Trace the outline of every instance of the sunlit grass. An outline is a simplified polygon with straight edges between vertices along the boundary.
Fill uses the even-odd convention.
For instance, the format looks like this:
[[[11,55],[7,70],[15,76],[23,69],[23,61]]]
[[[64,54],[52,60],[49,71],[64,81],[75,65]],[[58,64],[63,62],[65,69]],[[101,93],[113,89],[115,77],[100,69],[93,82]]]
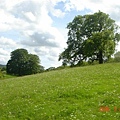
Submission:
[[[114,63],[112,64],[107,64],[90,66],[74,68],[67,69],[55,71],[47,72],[40,74],[22,77],[13,78],[5,80],[0,81],[0,120],[109,120],[120,120],[120,63]],[[108,112],[100,111],[100,106],[106,106],[110,109]]]

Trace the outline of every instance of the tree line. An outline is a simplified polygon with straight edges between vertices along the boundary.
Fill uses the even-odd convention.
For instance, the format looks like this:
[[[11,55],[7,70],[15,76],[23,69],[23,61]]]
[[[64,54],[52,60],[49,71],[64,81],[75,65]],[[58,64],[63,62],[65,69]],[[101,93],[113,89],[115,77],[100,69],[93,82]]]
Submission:
[[[88,62],[92,63],[97,60],[99,64],[101,64],[105,61],[109,61],[110,60],[112,55],[114,54],[116,46],[120,40],[120,34],[118,33],[119,27],[115,22],[113,19],[111,19],[109,15],[100,11],[93,14],[75,16],[75,17],[72,22],[69,22],[67,26],[68,31],[67,48],[65,48],[63,52],[59,55],[59,61],[62,60],[62,65],[64,66],[68,65],[73,66],[79,66],[83,64],[84,62]],[[8,74],[19,75],[17,76],[28,75],[42,72],[44,69],[44,67],[40,65],[40,60],[38,56],[33,54],[29,54],[27,50],[25,49],[17,49],[11,52],[11,57],[6,66],[6,70]],[[118,52],[115,57],[117,62],[120,58],[120,53]],[[53,70],[53,68],[51,68],[47,70]]]

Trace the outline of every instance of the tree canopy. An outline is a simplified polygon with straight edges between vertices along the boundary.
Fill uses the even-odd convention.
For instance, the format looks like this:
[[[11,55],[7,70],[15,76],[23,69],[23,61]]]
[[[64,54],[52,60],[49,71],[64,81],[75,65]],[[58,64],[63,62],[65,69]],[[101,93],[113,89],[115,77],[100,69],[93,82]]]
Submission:
[[[41,67],[42,67],[40,64],[40,60],[38,56],[33,54],[28,54],[28,51],[25,49],[17,49],[11,52],[11,57],[9,61],[8,62],[6,67],[7,71],[8,74],[12,74],[20,76],[24,75],[28,75],[37,73],[41,71]]]
[[[72,22],[68,23],[67,27],[68,31],[68,36],[67,45],[68,45],[66,49],[60,54],[59,59],[60,61],[61,59],[65,62],[63,63],[68,63],[72,65],[78,64],[79,65],[84,61],[91,61],[98,60],[101,65],[105,59],[109,59],[114,52],[115,50],[116,45],[118,42],[120,38],[120,35],[117,31],[119,27],[115,22],[114,20],[110,18],[108,14],[103,13],[103,12],[100,11],[93,14],[81,16],[81,15],[76,16],[73,20]]]

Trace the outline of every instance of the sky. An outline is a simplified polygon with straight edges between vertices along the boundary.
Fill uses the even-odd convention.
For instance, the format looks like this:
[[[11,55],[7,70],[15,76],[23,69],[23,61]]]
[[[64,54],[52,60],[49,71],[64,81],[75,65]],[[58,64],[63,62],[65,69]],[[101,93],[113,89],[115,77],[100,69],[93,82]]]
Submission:
[[[59,55],[67,46],[66,44],[67,40],[67,24],[73,20],[75,16],[80,15],[91,14],[99,11],[99,10],[106,13],[110,15],[111,18],[115,20],[118,25],[120,25],[120,1],[116,0],[0,0],[0,64],[7,64],[7,63],[10,58],[10,53],[15,50],[18,49],[22,48],[26,49],[29,53],[38,55],[39,56],[41,65],[45,67],[46,68],[52,67],[56,67],[61,65],[61,62],[58,61]],[[120,45],[116,48],[118,52],[120,49]]]

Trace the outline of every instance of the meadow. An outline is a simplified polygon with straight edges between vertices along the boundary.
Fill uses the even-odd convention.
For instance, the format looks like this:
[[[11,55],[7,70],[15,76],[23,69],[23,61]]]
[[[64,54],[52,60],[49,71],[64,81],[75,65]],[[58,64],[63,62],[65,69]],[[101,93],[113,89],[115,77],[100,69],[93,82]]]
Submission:
[[[0,120],[119,120],[120,118],[120,63],[110,63],[108,64],[94,65],[82,67],[71,68],[67,68],[62,70],[58,70],[32,75],[22,77],[18,77],[0,80]]]

